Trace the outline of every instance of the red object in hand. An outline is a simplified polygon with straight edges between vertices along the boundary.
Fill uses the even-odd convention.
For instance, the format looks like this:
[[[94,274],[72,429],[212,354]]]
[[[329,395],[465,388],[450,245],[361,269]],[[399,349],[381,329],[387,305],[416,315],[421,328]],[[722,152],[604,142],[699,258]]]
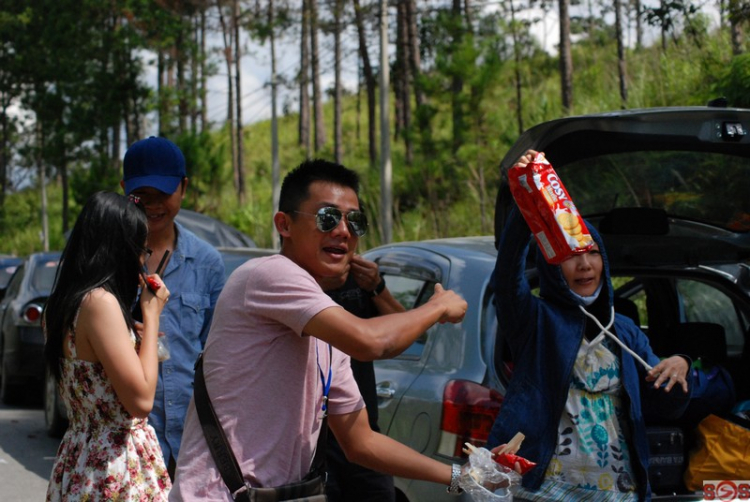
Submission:
[[[147,276],[146,279],[147,284],[150,290],[155,293],[159,288],[160,290],[160,284],[157,280],[152,277]]]
[[[523,475],[536,466],[536,463],[514,454],[510,453],[505,453],[498,455],[494,456],[494,460],[498,463],[504,466],[515,470],[515,464],[518,463],[521,471],[520,474]]]

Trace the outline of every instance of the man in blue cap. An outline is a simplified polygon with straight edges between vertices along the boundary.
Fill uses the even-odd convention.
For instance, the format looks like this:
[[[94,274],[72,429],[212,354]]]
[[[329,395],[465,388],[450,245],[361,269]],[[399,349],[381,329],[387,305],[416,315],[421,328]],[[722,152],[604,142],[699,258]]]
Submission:
[[[170,358],[161,362],[154,406],[148,420],[155,430],[171,476],[178,456],[186,413],[192,394],[194,364],[206,341],[216,302],[224,284],[224,265],[219,253],[211,246],[175,221],[188,185],[184,155],[174,143],[164,138],[153,136],[136,142],[130,146],[124,157],[122,186],[126,194],[143,204],[148,218],[149,229],[147,246],[152,252],[145,264],[149,271],[154,272],[165,253],[169,251],[168,260],[159,273],[171,293],[170,301],[165,307],[160,318],[160,328],[166,338]]]

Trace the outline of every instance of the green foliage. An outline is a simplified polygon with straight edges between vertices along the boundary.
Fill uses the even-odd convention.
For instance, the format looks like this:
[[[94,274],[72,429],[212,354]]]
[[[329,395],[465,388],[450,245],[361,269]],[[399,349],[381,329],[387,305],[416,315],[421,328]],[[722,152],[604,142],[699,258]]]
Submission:
[[[425,15],[421,23],[424,74],[417,84],[421,85],[428,103],[418,110],[412,102],[414,124],[408,133],[414,142],[414,161],[408,166],[402,139],[392,138],[394,239],[398,241],[491,233],[499,162],[518,136],[518,114],[525,128],[562,116],[558,59],[543,52],[530,36],[526,22],[510,23],[510,14],[502,12],[477,20],[474,32],[454,39],[457,27],[450,11],[435,10]],[[727,32],[707,33],[704,21],[693,16],[690,30],[673,31],[666,51],[658,44],[626,52],[629,108],[704,104],[711,98],[726,94],[732,106],[750,107],[750,58],[746,55],[732,56]],[[246,202],[240,206],[230,162],[228,129],[172,137],[186,155],[190,184],[184,206],[215,216],[251,235],[260,246],[272,247],[271,123],[267,120],[244,127]],[[616,46],[611,27],[595,22],[580,30],[586,38],[573,45],[574,88],[574,114],[619,110]],[[373,229],[360,241],[362,250],[381,244],[379,165],[371,167],[368,158],[366,114],[356,112],[365,109],[364,96],[349,95],[343,100],[343,163],[361,173],[362,198]],[[98,189],[118,189],[120,173],[99,146],[99,140],[86,144],[71,126],[64,137],[71,168],[71,219],[87,195]],[[39,189],[35,187],[9,194],[0,213],[4,237],[0,252],[26,253],[40,249]],[[164,37],[175,40],[180,34],[180,18],[171,12],[159,12],[110,43],[126,54],[125,46],[133,48],[160,34],[164,22]],[[297,115],[289,113],[279,118],[279,146],[281,177],[306,158],[305,149],[297,143]],[[55,178],[48,187],[51,247],[62,248],[62,193]],[[100,99],[111,100],[115,95],[93,93],[96,99],[79,101],[80,107],[68,109],[97,122],[115,111],[98,106]],[[324,111],[329,141],[315,157],[333,158],[333,105],[328,102]],[[93,92],[96,73],[103,80],[112,66],[90,62],[80,70],[92,76],[86,92]],[[460,145],[455,143],[452,108],[457,103],[465,114]],[[133,0],[128,2],[136,18],[148,10],[149,2]],[[140,87],[129,89],[127,95],[141,103],[148,92]],[[453,96],[452,78],[459,75],[464,82],[459,96]],[[519,40],[520,63],[516,65],[512,29]],[[516,98],[517,73],[522,85],[521,103]],[[0,32],[6,25],[5,12],[0,11]],[[60,100],[45,101],[50,110],[61,104]],[[25,16],[16,12],[12,26]],[[137,63],[130,61],[129,70],[138,70]],[[100,48],[110,46],[100,39]]]
[[[733,57],[717,84],[717,91],[727,97],[731,106],[749,108],[750,106],[750,54],[742,54]]]

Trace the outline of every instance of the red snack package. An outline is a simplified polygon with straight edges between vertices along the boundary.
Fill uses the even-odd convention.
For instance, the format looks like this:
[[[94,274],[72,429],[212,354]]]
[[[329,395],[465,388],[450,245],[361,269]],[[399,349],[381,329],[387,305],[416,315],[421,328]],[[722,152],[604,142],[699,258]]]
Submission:
[[[553,264],[559,264],[571,256],[589,251],[594,242],[579,212],[552,166],[540,152],[524,168],[515,166],[508,170],[509,181],[511,192],[523,216],[530,228],[547,262]]]
[[[494,460],[501,465],[509,468],[515,470],[515,464],[518,463],[521,471],[520,474],[523,475],[536,466],[536,463],[514,454],[510,453],[505,453],[494,456]]]

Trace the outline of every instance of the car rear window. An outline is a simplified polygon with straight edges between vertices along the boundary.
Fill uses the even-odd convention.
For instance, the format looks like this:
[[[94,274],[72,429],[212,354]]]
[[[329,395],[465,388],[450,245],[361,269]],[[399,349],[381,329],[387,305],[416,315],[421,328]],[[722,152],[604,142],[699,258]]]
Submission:
[[[611,154],[573,162],[564,166],[555,166],[563,177],[567,189],[581,212],[586,215],[601,214],[617,207],[651,207],[665,210],[668,214],[706,223],[739,232],[747,232],[750,228],[750,159],[714,153],[677,151],[648,151]]]
[[[56,273],[58,262],[57,260],[48,260],[39,263],[35,269],[32,281],[33,287],[39,291],[50,291],[53,285]]]

